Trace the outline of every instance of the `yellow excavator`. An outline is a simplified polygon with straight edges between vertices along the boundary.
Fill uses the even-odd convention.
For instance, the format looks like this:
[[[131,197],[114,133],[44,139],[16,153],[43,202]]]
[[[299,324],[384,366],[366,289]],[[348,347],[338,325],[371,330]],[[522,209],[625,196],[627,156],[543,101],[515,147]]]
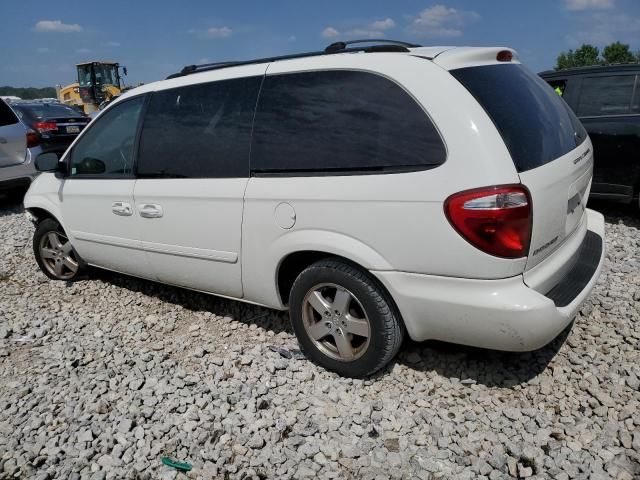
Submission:
[[[58,101],[73,106],[82,107],[87,115],[99,110],[101,104],[109,102],[126,89],[120,75],[120,66],[118,62],[96,61],[76,64],[77,70],[78,82],[62,87],[58,87]],[[122,74],[127,75],[127,68],[122,66]]]

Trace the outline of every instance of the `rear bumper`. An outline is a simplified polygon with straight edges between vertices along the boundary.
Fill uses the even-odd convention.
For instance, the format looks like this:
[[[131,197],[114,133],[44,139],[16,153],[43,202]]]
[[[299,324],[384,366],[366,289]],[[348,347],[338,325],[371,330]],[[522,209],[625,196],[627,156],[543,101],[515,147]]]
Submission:
[[[604,219],[601,214],[587,209],[588,231],[575,264],[555,286],[545,295],[525,285],[522,275],[505,279],[493,280],[464,279],[399,272],[373,272],[391,293],[401,313],[409,335],[413,340],[420,341],[434,339],[492,349],[512,351],[526,351],[540,348],[556,337],[572,320],[598,279],[604,260]]]

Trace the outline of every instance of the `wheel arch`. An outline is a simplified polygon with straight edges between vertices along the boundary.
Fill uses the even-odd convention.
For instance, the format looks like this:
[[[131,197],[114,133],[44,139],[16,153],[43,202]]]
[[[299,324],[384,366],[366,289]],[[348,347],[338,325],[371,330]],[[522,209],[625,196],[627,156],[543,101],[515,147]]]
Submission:
[[[323,250],[298,250],[290,253],[283,258],[279,264],[276,273],[276,285],[279,298],[283,305],[287,305],[292,286],[299,274],[309,266],[321,260],[330,259],[337,260],[350,265],[365,272],[384,294],[400,320],[401,324],[405,328],[404,321],[394,298],[384,284],[363,265],[349,258],[330,252]]]
[[[25,198],[24,203],[25,210],[32,215],[35,219],[36,224],[38,224],[46,218],[50,218],[58,222],[62,227],[65,232],[69,233],[64,223],[61,212],[58,206],[45,195],[34,195],[28,192]]]
[[[62,222],[54,214],[47,210],[43,208],[39,207],[27,207],[26,210],[29,213],[34,217],[36,224],[39,224],[46,219],[50,218],[50,219],[54,220],[62,226]]]
[[[314,250],[300,250],[291,252],[281,259],[276,271],[276,286],[278,295],[280,300],[283,305],[287,305],[291,289],[295,280],[303,270],[312,264],[324,259],[330,258],[334,258],[351,263],[355,263],[345,258],[326,251]],[[354,264],[361,268],[361,265]]]

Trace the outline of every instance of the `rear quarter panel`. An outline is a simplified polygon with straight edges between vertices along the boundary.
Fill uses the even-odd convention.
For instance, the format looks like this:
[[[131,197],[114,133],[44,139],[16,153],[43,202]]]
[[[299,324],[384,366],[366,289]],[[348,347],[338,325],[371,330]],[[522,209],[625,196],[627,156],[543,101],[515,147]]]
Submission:
[[[426,110],[441,133],[447,148],[447,161],[437,168],[413,173],[301,177],[252,177],[247,185],[243,225],[243,285],[247,299],[277,307],[281,306],[276,286],[278,265],[287,254],[297,251],[315,250],[346,257],[368,269],[383,271],[401,271],[471,278],[503,278],[519,274],[524,270],[525,259],[500,259],[484,253],[468,244],[448,223],[443,210],[443,202],[450,194],[467,189],[490,185],[518,183],[519,179],[504,143],[487,115],[468,92],[445,70],[424,59],[408,55],[380,54],[348,54],[280,62],[270,65],[267,74],[324,69],[353,69],[371,71],[387,77],[403,86]],[[289,229],[281,228],[276,221],[276,207],[283,202],[290,204],[295,212],[295,225]]]

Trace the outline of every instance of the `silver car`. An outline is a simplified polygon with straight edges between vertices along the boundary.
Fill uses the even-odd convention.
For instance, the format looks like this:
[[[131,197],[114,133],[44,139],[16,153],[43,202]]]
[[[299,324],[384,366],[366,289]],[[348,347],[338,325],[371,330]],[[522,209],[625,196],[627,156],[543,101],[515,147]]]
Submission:
[[[0,98],[0,191],[15,188],[28,187],[37,174],[33,162],[41,150],[37,133],[24,125],[13,111],[4,101]]]

